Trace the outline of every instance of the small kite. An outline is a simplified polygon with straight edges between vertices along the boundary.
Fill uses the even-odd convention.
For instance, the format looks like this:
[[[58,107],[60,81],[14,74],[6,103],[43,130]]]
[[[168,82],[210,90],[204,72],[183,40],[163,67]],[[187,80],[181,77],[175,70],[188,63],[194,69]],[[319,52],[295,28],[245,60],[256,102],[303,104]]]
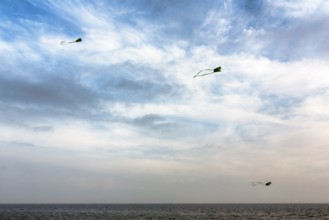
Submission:
[[[77,39],[73,41],[68,42],[70,41],[61,41],[61,43],[59,44],[64,45],[68,45],[68,44],[81,42],[83,40],[80,38]]]
[[[203,76],[211,74],[218,72],[221,72],[221,66],[219,66],[214,69],[206,69],[202,70],[195,75],[194,75],[193,79],[194,78],[198,76]]]
[[[269,182],[265,182],[267,183],[261,182],[252,182],[251,185],[253,186],[260,185],[265,186],[269,186],[273,183]]]

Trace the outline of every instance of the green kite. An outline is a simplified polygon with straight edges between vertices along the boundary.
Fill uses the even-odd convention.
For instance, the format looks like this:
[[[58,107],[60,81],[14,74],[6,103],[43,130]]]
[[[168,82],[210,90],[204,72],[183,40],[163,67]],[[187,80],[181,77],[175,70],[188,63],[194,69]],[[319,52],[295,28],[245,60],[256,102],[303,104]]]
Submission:
[[[79,38],[73,41],[61,41],[61,43],[59,44],[63,45],[67,45],[68,44],[81,42],[82,40],[83,39]]]
[[[265,182],[267,183],[261,182],[252,182],[251,185],[253,186],[260,185],[265,186],[269,186],[273,183],[269,182]]]
[[[195,75],[194,75],[193,79],[194,78],[198,76],[203,76],[211,74],[218,72],[221,72],[221,66],[219,66],[214,69],[206,69],[202,70]]]

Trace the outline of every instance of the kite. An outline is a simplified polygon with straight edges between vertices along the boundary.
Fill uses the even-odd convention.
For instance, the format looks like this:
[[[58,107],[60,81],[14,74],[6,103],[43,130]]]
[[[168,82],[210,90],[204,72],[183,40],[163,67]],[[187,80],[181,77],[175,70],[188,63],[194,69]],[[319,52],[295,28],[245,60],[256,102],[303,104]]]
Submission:
[[[81,42],[83,40],[80,38],[77,39],[73,41],[68,42],[70,41],[61,41],[61,43],[59,44],[63,45],[67,45],[73,43]]]
[[[269,186],[273,183],[269,182],[265,182],[267,183],[261,182],[252,182],[251,185],[253,186],[260,185],[265,186]]]
[[[221,72],[221,66],[219,66],[214,69],[206,69],[202,70],[195,75],[194,75],[193,79],[194,78],[198,76],[203,76],[211,74],[218,72]],[[204,72],[206,73],[203,73]]]

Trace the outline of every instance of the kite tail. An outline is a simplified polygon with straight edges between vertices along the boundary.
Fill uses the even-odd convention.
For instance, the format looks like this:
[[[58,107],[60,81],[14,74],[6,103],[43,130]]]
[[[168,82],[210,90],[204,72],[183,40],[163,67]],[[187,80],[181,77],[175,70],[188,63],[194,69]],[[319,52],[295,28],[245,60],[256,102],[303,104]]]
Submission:
[[[209,73],[201,74],[198,76],[203,76],[215,73],[216,72],[211,72]]]
[[[82,40],[83,39],[79,38],[76,40],[68,42],[70,41],[61,41],[60,45],[61,44],[62,45],[67,45],[73,43],[81,42]]]
[[[252,182],[251,185],[253,186],[260,185],[264,185],[264,183],[262,182]]]
[[[72,43],[72,42],[65,41],[61,41],[60,44],[62,45],[66,45]]]
[[[214,72],[204,74],[200,74],[201,72],[208,71],[214,71],[211,69],[205,69],[200,71],[194,76],[192,77],[194,78],[198,76],[202,76],[207,75],[212,73]]]

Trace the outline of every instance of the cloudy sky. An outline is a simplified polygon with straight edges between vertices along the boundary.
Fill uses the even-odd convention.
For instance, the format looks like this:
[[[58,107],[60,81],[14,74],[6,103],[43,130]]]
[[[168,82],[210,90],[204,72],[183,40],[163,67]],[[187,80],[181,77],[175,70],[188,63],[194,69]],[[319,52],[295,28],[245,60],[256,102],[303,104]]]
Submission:
[[[78,0],[74,1],[50,0],[1,0],[0,8],[0,203],[173,203],[182,202],[203,203],[306,202],[329,202],[329,61],[329,2],[325,0],[217,0]],[[222,73],[194,78],[194,74],[205,68],[214,68],[221,65]],[[252,181],[272,181],[272,187],[250,186]],[[59,45],[62,40],[73,40],[82,37],[82,43]]]

